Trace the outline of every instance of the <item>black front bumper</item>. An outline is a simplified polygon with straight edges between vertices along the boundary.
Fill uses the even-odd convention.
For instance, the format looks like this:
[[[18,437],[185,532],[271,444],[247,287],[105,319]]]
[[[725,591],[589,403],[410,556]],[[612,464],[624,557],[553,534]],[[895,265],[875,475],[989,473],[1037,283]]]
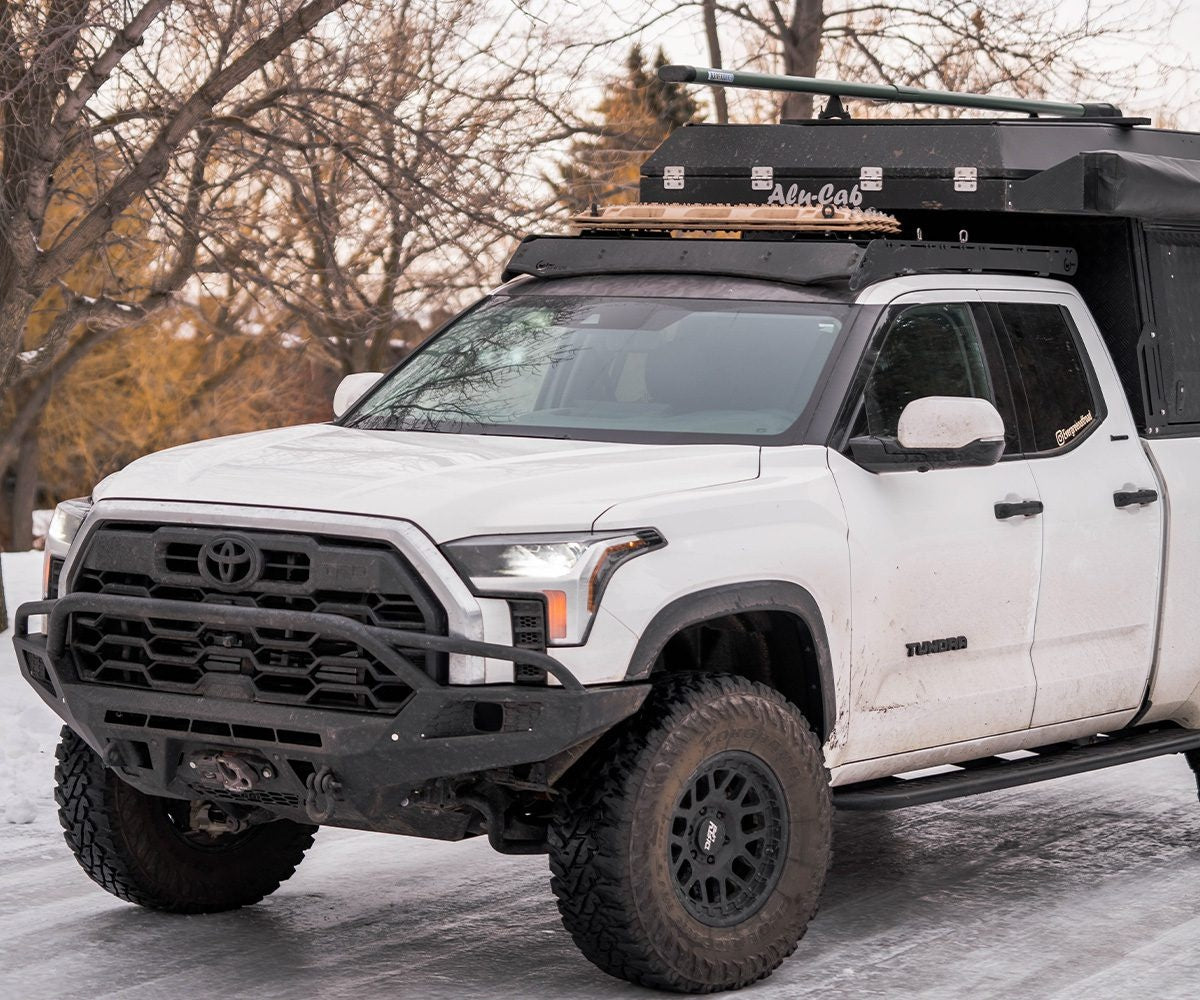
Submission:
[[[183,798],[222,797],[222,792],[206,786],[193,764],[205,755],[226,753],[249,760],[256,782],[250,789],[225,798],[259,806],[281,816],[304,820],[312,774],[330,770],[339,784],[330,825],[404,832],[404,803],[412,791],[429,780],[544,762],[605,732],[639,708],[649,689],[644,683],[585,688],[559,661],[539,652],[466,639],[374,627],[338,615],[81,593],[19,607],[13,635],[21,672],[51,708],[128,782],[148,793]],[[250,700],[163,692],[80,681],[69,646],[70,620],[76,614],[148,616],[215,626],[293,629],[351,641],[368,651],[414,691],[395,716],[272,704]],[[444,651],[536,664],[562,686],[440,685],[404,657],[401,648]],[[28,633],[30,617],[47,616],[46,633]]]

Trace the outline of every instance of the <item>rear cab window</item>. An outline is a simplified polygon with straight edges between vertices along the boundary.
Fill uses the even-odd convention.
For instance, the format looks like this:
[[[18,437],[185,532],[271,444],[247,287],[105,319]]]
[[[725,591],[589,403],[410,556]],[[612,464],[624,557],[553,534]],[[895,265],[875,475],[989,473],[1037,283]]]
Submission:
[[[1022,412],[1024,452],[1027,457],[1049,456],[1071,449],[1087,437],[1108,415],[1090,361],[1082,348],[1078,330],[1067,308],[1059,303],[991,302],[989,308],[1002,339],[1006,342],[1014,393]]]

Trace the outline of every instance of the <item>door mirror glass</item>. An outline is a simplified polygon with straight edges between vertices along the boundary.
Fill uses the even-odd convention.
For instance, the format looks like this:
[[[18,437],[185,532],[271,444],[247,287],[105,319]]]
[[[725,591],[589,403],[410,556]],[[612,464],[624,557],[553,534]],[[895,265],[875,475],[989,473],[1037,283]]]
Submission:
[[[935,468],[981,467],[996,464],[1003,454],[1005,445],[1005,428],[1003,420],[993,404],[984,399],[959,397],[924,397],[908,403],[900,415],[896,438],[862,436],[850,440],[851,454],[856,462],[870,471],[885,471],[906,468],[926,471]]]
[[[375,386],[383,376],[383,373],[374,372],[350,374],[342,379],[335,392],[333,402],[333,413],[335,418],[339,418],[344,414]]]

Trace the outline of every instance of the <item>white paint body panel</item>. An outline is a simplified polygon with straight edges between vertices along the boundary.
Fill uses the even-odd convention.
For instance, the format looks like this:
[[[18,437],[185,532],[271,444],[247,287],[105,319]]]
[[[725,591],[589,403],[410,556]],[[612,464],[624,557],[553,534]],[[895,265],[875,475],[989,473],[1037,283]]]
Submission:
[[[869,473],[839,454],[830,453],[830,463],[844,504],[849,529],[853,619],[853,678],[847,759],[871,758],[1025,729],[1033,713],[1036,684],[1029,650],[1033,644],[1042,530],[1039,518],[996,519],[995,502],[1036,499],[1036,487],[1026,462],[1018,460],[981,468]],[[961,636],[969,637],[968,648],[935,655],[910,655],[905,644]]]
[[[146,499],[316,510],[412,520],[437,542],[479,534],[525,531],[586,530],[605,509],[624,500],[755,478],[758,472],[759,448],[747,445],[649,445],[437,433],[362,431],[321,424],[297,426],[189,444],[140,459],[100,484],[93,493],[97,499]]]
[[[1038,695],[1031,725],[1044,726],[1141,706],[1154,654],[1162,547],[1162,503],[1118,509],[1113,502],[1116,491],[1158,487],[1155,473],[1142,447],[1113,364],[1089,312],[1075,293],[994,291],[987,294],[988,301],[1044,302],[1069,308],[1109,410],[1078,446],[1053,456],[1032,459],[1029,464],[1043,504],[1043,548],[1033,659]]]
[[[806,588],[821,609],[828,637],[835,681],[836,716],[827,752],[831,761],[841,761],[850,705],[850,573],[844,512],[827,464],[827,449],[811,446],[763,449],[761,475],[754,481],[625,502],[606,512],[597,523],[597,529],[651,523],[670,541],[666,548],[621,567],[606,592],[603,606],[637,638],[658,612],[673,601],[700,590],[743,582],[780,581]],[[616,655],[609,662],[610,671],[623,676],[629,657]],[[561,650],[563,662],[573,668],[579,651]]]
[[[1161,474],[1160,491],[1165,491],[1167,525],[1158,650],[1149,696],[1150,707],[1144,718],[1148,722],[1171,720],[1191,728],[1200,728],[1200,612],[1197,607],[1200,596],[1200,481],[1200,438],[1148,440],[1146,447]]]

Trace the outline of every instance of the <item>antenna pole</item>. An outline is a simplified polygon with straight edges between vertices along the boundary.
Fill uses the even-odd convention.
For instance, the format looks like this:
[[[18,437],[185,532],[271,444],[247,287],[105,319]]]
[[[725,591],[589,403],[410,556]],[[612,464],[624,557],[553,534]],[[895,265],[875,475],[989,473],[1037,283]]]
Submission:
[[[885,102],[939,105],[1032,115],[1045,115],[1064,118],[1121,118],[1120,110],[1110,104],[1071,103],[941,91],[899,86],[866,84],[824,79],[767,74],[683,65],[667,65],[658,69],[659,79],[669,83],[715,86],[824,95],[843,99],[852,98]]]

